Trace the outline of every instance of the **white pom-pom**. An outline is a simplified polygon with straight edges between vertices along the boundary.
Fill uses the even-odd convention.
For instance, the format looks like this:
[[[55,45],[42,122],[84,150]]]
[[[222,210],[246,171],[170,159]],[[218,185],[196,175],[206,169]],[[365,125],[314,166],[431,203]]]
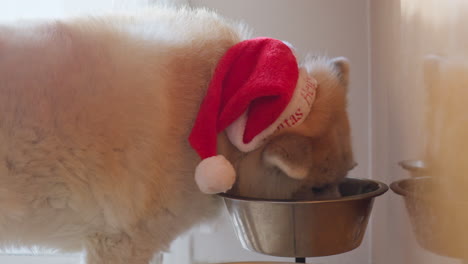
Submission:
[[[236,173],[231,163],[222,155],[210,157],[205,159],[200,162],[195,171],[195,180],[199,188],[203,193],[212,194],[218,193],[225,192],[232,188],[235,181]]]

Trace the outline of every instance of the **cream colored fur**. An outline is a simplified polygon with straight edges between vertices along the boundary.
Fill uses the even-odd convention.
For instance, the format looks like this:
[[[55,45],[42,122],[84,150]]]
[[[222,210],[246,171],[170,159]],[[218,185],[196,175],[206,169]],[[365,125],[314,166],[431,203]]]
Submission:
[[[228,48],[248,36],[242,28],[204,10],[161,10],[150,11],[132,17],[122,16],[77,19],[42,23],[22,23],[0,26],[0,238],[3,245],[42,246],[72,251],[85,249],[87,264],[124,263],[147,264],[155,252],[163,250],[180,234],[194,225],[215,215],[219,208],[216,197],[203,194],[198,190],[193,179],[194,169],[200,159],[188,144],[187,138],[216,63]],[[233,150],[222,133],[220,137],[220,152],[237,164],[239,183],[235,189],[245,193],[291,198],[301,188],[335,182],[343,177],[352,159],[345,106],[345,85],[339,84],[340,72],[331,61],[311,58],[307,62],[310,74],[317,76],[321,90],[309,120],[295,131],[285,131],[281,136],[296,136],[315,142],[311,145],[321,151],[310,156],[312,164],[319,164],[328,157],[342,157],[328,161],[326,168],[337,167],[335,175],[310,170],[306,181],[296,181],[277,171],[269,181],[267,174],[275,166],[248,157],[258,157],[257,152],[246,155]],[[261,180],[265,190],[257,190],[241,185],[255,182],[251,174],[263,169]],[[276,185],[276,181],[293,182],[285,186]],[[315,182],[313,173],[324,174]],[[285,164],[296,162],[285,160]]]

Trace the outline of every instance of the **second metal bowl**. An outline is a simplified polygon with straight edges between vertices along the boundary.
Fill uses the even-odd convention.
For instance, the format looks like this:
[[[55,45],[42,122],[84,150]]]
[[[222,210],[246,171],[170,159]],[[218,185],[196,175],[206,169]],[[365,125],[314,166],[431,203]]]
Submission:
[[[468,215],[465,213],[468,209],[468,202],[461,199],[451,198],[436,195],[434,192],[435,188],[432,177],[415,177],[413,178],[396,181],[391,184],[391,189],[396,193],[403,197],[415,236],[420,246],[434,253],[455,258],[468,259],[468,232],[466,228],[468,221]]]
[[[468,232],[466,228],[466,223],[468,223],[468,203],[466,199],[466,194],[453,191],[449,193],[440,193],[440,187],[431,175],[429,167],[426,162],[419,160],[406,160],[399,163],[402,168],[409,172],[412,178],[395,181],[391,185],[392,190],[403,197],[412,227],[417,241],[420,246],[432,252],[437,254],[454,258],[468,259]],[[448,180],[450,179],[441,174],[439,179]]]

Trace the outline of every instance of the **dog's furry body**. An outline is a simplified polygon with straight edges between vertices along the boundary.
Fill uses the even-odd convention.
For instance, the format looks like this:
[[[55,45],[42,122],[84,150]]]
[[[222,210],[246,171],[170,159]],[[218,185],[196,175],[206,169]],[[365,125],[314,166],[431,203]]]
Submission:
[[[33,25],[25,24],[0,27],[0,238],[5,245],[39,245],[67,250],[87,250],[87,264],[120,263],[147,264],[155,252],[165,249],[175,237],[195,224],[216,214],[219,206],[216,199],[199,191],[193,179],[193,173],[199,159],[186,140],[217,62],[228,48],[247,37],[242,28],[227,22],[213,13],[202,10],[155,10],[145,15],[134,17],[111,17],[99,19],[82,19]],[[344,138],[337,141],[337,147],[343,140],[346,146],[339,152],[340,172],[332,177],[325,175],[321,181],[313,181],[312,185],[322,185],[343,178],[351,160],[344,99],[337,103],[346,126],[341,132]],[[238,152],[220,135],[220,150],[237,165],[238,172],[258,164],[241,165],[245,155]],[[338,90],[339,78],[329,62],[318,60],[312,67]],[[321,110],[310,114],[324,124],[322,129],[329,131],[335,122],[335,112]],[[289,195],[305,184],[289,179],[292,183],[285,192]],[[310,135],[303,131],[307,124],[295,131],[303,137],[324,134],[318,129]],[[322,102],[345,95],[341,89],[336,96],[322,92]],[[274,191],[265,192],[271,196]],[[320,107],[320,97],[316,107]]]

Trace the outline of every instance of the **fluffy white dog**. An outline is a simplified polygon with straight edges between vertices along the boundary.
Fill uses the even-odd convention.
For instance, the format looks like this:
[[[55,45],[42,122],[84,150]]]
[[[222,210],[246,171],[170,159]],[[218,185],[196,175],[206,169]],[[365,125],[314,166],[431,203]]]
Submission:
[[[194,225],[216,214],[219,207],[217,197],[200,193],[193,179],[194,171],[200,159],[187,141],[200,104],[218,61],[228,48],[249,37],[243,27],[225,20],[214,13],[204,10],[177,10],[159,9],[135,16],[121,16],[75,19],[64,21],[21,23],[0,26],[0,239],[3,245],[38,245],[70,251],[85,250],[87,264],[122,263],[147,264],[155,253],[165,249],[177,236]],[[354,164],[350,143],[350,134],[346,108],[346,94],[349,67],[346,60],[309,57],[302,64],[318,82],[319,86],[316,100],[307,119],[303,124],[274,136],[261,148],[251,153],[241,153],[232,146],[223,133],[218,138],[219,152],[228,158],[237,170],[238,178],[233,190],[243,195],[255,195],[267,198],[292,198],[313,187],[321,187],[339,182]],[[308,176],[300,181],[287,174],[296,170],[306,171]],[[275,155],[276,159],[267,159],[268,155]]]

